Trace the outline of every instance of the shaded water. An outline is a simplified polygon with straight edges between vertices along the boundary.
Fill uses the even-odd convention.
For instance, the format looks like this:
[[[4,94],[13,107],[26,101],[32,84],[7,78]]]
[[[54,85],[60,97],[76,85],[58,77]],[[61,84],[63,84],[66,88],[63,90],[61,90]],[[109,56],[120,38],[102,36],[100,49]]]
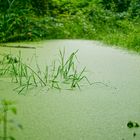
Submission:
[[[22,132],[18,130],[12,133],[16,136],[17,140],[94,140],[123,140],[121,139],[129,140],[133,140],[133,132],[137,133],[135,138],[136,140],[140,139],[140,129],[128,129],[126,124],[130,120],[140,122],[140,77],[139,79],[140,71],[140,56],[138,55],[117,49],[106,47],[99,43],[94,41],[68,40],[52,40],[29,44],[22,43],[22,45],[27,45],[36,46],[36,49],[23,49],[11,48],[10,51],[15,54],[20,50],[22,51],[22,56],[28,62],[27,58],[31,58],[33,54],[37,55],[39,64],[42,65],[49,62],[57,58],[58,50],[65,48],[68,53],[78,50],[78,58],[79,62],[78,68],[86,66],[89,72],[87,74],[90,80],[94,82],[102,82],[108,85],[108,86],[99,83],[91,86],[83,86],[82,90],[69,91],[65,90],[59,91],[55,90],[45,91],[47,90],[37,89],[32,91],[25,96],[23,95],[18,95],[13,90],[14,84],[10,83],[3,79],[0,80],[0,97],[15,100],[17,101],[17,105],[18,113],[17,120],[21,122],[25,128]],[[9,53],[9,48],[0,48],[1,53]]]

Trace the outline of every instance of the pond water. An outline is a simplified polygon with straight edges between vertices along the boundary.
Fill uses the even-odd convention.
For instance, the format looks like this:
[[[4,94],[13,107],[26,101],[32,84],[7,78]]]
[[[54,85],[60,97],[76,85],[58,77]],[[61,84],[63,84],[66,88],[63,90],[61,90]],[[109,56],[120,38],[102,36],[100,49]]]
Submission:
[[[68,54],[74,51],[79,50],[77,55],[79,62],[78,68],[86,66],[88,71],[87,76],[89,80],[98,83],[91,85],[83,86],[81,90],[77,89],[72,91],[66,90],[59,91],[55,90],[46,91],[45,89],[34,89],[25,95],[18,95],[13,89],[16,84],[8,82],[6,79],[0,79],[0,98],[4,98],[14,100],[17,102],[18,115],[14,118],[23,125],[24,129],[21,131],[17,130],[12,133],[16,138],[18,140],[123,140],[131,140],[134,138],[136,140],[140,139],[140,129],[131,129],[127,128],[127,122],[131,120],[132,121],[140,122],[140,55],[122,50],[108,47],[96,41],[76,40],[51,40],[32,43],[23,43],[9,44],[14,45],[34,46],[37,49],[30,49],[23,48],[23,49],[3,47],[0,47],[1,53],[10,53],[17,54],[19,50],[21,50],[23,59],[31,58],[33,54],[37,54],[38,62],[41,65],[48,63],[52,60],[57,59],[58,50],[64,48]],[[133,136],[134,131],[137,134],[135,138]]]

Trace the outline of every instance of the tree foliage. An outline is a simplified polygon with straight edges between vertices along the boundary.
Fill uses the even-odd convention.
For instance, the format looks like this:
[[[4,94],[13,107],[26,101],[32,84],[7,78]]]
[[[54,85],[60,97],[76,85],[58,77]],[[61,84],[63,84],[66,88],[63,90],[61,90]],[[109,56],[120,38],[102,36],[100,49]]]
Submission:
[[[65,38],[75,38],[98,39],[105,40],[105,34],[113,36],[119,40],[121,45],[127,44],[131,44],[136,47],[140,45],[137,40],[139,40],[139,36],[140,28],[139,30],[140,16],[140,0],[0,0],[0,42],[16,41],[31,40],[42,39]],[[126,40],[126,34],[128,39],[128,43],[121,40]],[[123,37],[122,38],[118,35],[118,31]],[[114,39],[115,45],[119,42]]]

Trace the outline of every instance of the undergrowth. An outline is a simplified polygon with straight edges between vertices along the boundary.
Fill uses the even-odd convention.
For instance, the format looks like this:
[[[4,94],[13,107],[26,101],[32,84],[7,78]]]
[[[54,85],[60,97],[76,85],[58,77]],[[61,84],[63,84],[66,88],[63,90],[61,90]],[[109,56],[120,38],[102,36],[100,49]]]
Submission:
[[[10,42],[23,41],[27,40],[29,41],[47,39],[88,39],[99,40],[112,45],[116,45],[137,51],[140,51],[140,5],[139,0],[118,0],[120,1],[112,0],[108,0],[110,1],[104,0],[97,1],[95,0],[91,1],[79,0],[69,0],[71,1],[63,0],[64,1],[56,0],[47,1],[43,0],[32,1],[34,0],[28,1],[21,1],[17,0],[12,2],[12,1],[5,0],[0,3],[0,42]]]

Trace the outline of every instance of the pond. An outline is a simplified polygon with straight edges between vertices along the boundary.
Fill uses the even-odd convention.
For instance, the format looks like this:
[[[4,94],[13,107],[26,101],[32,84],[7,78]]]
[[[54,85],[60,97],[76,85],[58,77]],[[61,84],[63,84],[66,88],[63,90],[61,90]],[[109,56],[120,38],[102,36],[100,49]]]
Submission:
[[[15,83],[8,82],[6,78],[0,79],[0,98],[4,98],[17,101],[17,106],[18,114],[15,119],[20,122],[24,128],[22,131],[18,130],[12,132],[17,140],[123,140],[131,140],[134,138],[133,133],[137,134],[135,138],[136,140],[140,139],[140,129],[130,129],[126,126],[129,120],[140,122],[140,55],[124,50],[108,47],[96,41],[78,40],[49,40],[45,41],[30,43],[22,43],[8,44],[11,45],[32,46],[36,48],[16,48],[0,47],[1,53],[7,53],[18,54],[19,50],[21,50],[23,59],[28,60],[27,58],[31,59],[32,55],[36,54],[38,62],[42,66],[52,60],[57,59],[57,55],[60,49],[65,49],[68,54],[77,50],[78,50],[77,56],[78,60],[78,69],[85,66],[87,70],[87,76],[91,82],[96,82],[92,85],[86,85],[82,86],[81,90],[77,89],[72,91],[68,90],[61,90],[61,91],[53,89],[48,91],[44,89],[39,89],[39,88],[31,90],[27,95],[19,95],[12,89],[15,87]]]

